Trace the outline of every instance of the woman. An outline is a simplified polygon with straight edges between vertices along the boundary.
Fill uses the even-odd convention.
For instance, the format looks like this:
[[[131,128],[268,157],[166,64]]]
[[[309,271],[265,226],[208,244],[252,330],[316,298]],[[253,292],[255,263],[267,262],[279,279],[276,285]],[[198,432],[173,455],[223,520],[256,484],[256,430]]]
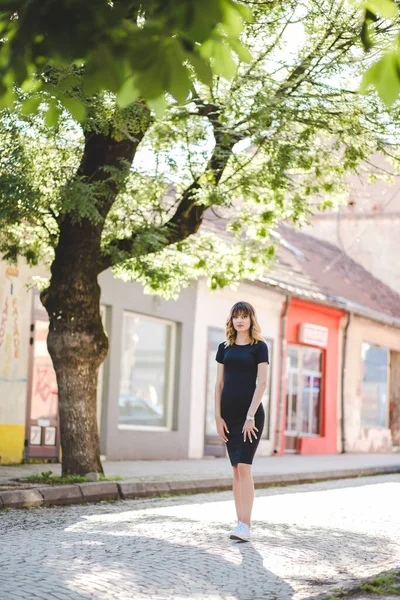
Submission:
[[[251,468],[252,462],[264,427],[265,413],[261,402],[267,383],[268,348],[261,334],[261,330],[256,318],[254,309],[248,302],[238,302],[232,308],[226,324],[226,341],[219,344],[216,359],[218,363],[217,380],[215,390],[215,416],[218,435],[226,442],[228,453],[233,470],[233,490],[238,522],[235,531],[231,533],[230,538],[246,541],[250,540],[251,514],[254,498],[254,485]]]

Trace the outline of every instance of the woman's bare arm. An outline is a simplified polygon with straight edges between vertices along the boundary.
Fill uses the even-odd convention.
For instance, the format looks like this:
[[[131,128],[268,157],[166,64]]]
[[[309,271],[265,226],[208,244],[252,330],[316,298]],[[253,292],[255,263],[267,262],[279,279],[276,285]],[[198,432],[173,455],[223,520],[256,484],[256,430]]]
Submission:
[[[257,378],[257,385],[253,395],[252,401],[250,406],[248,410],[248,414],[254,416],[255,412],[257,411],[258,407],[261,402],[267,386],[268,366],[268,362],[258,363]]]

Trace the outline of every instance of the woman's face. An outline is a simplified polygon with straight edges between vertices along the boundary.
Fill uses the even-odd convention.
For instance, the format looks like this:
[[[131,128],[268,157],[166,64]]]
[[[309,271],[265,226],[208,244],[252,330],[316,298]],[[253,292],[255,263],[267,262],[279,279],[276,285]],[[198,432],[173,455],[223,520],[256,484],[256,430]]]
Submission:
[[[244,332],[249,330],[251,325],[251,320],[249,315],[239,314],[233,317],[232,318],[233,326],[237,332]]]

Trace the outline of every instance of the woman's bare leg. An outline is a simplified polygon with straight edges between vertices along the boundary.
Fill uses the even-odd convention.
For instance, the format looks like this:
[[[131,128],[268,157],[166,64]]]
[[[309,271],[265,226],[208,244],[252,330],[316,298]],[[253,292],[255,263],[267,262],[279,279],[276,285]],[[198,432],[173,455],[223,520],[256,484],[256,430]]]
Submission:
[[[240,477],[239,479],[238,464],[233,467],[233,491],[236,510],[238,520],[242,521],[242,515],[241,498]]]
[[[238,466],[241,508],[241,514],[242,518],[240,520],[250,526],[251,524],[251,516],[254,499],[254,483],[252,473],[252,464],[239,463]]]

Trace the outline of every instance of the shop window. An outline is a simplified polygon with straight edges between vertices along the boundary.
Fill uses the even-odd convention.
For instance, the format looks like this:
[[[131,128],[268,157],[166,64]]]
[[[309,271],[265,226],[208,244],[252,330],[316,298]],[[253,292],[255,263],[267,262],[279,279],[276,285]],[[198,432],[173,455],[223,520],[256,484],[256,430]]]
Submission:
[[[388,378],[389,356],[388,350],[371,345],[367,343],[362,343],[362,364],[363,368],[362,381],[361,425],[367,427],[388,427]]]
[[[128,427],[159,427],[171,429],[172,419],[173,387],[176,340],[176,323],[145,316],[129,312],[123,312],[123,327],[120,390],[119,397],[119,428]]]
[[[320,349],[296,345],[288,345],[287,370],[286,403],[286,432],[298,435],[319,435],[321,427],[320,417],[321,411],[322,354]]]

